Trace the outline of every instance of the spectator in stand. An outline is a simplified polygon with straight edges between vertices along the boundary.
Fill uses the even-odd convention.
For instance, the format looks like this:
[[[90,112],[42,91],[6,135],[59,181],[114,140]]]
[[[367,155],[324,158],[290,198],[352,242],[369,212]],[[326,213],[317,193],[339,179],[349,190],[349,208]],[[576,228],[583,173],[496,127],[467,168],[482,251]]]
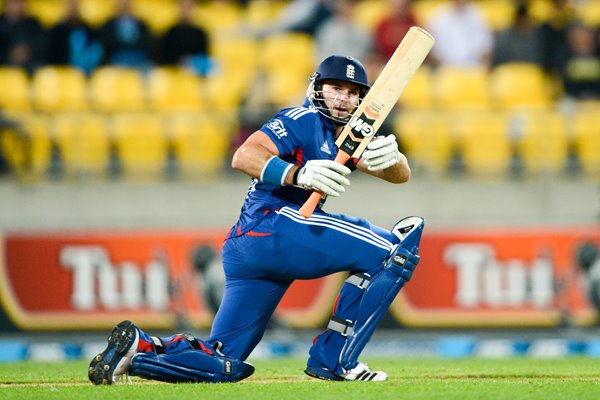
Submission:
[[[0,64],[21,67],[25,69],[31,74],[39,66],[43,63],[42,48],[43,29],[38,20],[25,14],[25,0],[6,0],[4,3],[4,9],[2,15],[0,15]]]
[[[560,67],[560,76],[564,85],[565,95],[569,98],[575,100],[587,100],[600,99],[600,55],[598,52],[598,32],[590,27],[580,23],[569,26],[566,32],[567,36],[567,53]]]
[[[119,0],[117,14],[106,22],[100,29],[100,39],[105,51],[104,63],[111,65],[137,68],[143,71],[152,66],[152,50],[154,39],[146,23],[132,14],[131,4],[131,0]]]
[[[207,32],[193,22],[193,15],[195,4],[195,0],[179,0],[180,17],[178,23],[170,28],[161,39],[161,63],[169,65],[177,65],[187,67],[192,69],[200,75],[205,76],[210,72],[212,63],[210,57],[210,38]]]
[[[371,34],[354,23],[353,19],[356,2],[356,0],[339,0],[335,6],[333,16],[322,24],[316,31],[314,36],[318,60],[322,60],[332,54],[344,54],[362,60],[366,60],[370,58],[373,51],[373,43]]]
[[[66,0],[66,14],[64,19],[50,29],[47,36],[45,58],[47,63],[54,65],[70,65],[78,67],[87,74],[91,73],[93,69],[99,65],[102,60],[103,51],[101,45],[98,40],[96,32],[82,20],[77,0]]]
[[[489,65],[493,39],[491,30],[479,8],[470,0],[446,0],[432,16],[427,24],[427,28],[436,39],[436,43],[431,52],[431,61],[435,64],[463,67],[484,66]]]
[[[271,26],[266,28],[258,33],[259,36],[263,36],[276,33],[285,32],[292,32],[305,33],[313,37],[318,28],[333,15],[333,7],[336,0],[292,0],[282,11],[278,20]]]
[[[418,24],[412,11],[412,0],[388,0],[388,6],[389,14],[380,21],[376,26],[374,30],[374,44],[377,58],[380,58],[380,63],[384,64],[390,59],[397,47],[408,31],[410,27]]]
[[[543,66],[543,39],[541,30],[538,25],[533,23],[528,13],[528,6],[524,3],[520,3],[515,10],[515,15],[513,24],[507,28],[500,31],[495,35],[493,48],[492,61],[492,66],[496,66],[508,62],[525,62]]]
[[[543,65],[547,72],[553,73],[557,73],[561,67],[562,61],[566,55],[567,51],[567,28],[572,24],[576,22],[576,10],[570,0],[552,0],[553,5],[552,9],[552,13],[546,21],[541,25],[541,29],[543,38],[544,52],[544,58]]]

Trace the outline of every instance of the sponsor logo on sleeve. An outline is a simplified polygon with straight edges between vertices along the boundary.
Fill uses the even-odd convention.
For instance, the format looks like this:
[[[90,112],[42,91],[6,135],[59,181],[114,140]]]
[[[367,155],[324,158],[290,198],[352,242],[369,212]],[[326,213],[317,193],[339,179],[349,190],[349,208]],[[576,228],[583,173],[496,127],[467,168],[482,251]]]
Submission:
[[[280,139],[284,137],[288,134],[282,122],[278,119],[274,119],[267,124],[267,127],[275,134],[278,139]]]

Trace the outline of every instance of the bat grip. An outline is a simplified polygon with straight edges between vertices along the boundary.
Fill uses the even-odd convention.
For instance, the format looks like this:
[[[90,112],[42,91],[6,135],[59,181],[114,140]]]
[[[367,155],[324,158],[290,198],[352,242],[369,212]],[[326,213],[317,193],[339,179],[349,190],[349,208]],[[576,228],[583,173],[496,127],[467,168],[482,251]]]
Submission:
[[[305,218],[309,218],[312,214],[317,206],[323,194],[322,192],[318,191],[314,191],[305,202],[299,210],[300,215]],[[350,156],[346,153],[342,151],[339,151],[334,161],[335,161],[343,165],[350,159]]]
[[[305,218],[309,218],[312,214],[319,202],[322,196],[322,193],[318,191],[313,191],[309,197],[299,210],[300,215],[301,215]]]

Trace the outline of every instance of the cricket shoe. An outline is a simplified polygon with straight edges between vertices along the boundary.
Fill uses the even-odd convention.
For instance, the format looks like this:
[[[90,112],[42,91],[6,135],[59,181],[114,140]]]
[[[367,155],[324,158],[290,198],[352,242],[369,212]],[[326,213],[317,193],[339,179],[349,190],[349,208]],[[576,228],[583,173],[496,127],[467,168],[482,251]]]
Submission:
[[[359,362],[356,367],[342,374],[338,374],[325,368],[316,366],[308,366],[304,373],[312,377],[324,380],[341,381],[385,381],[388,379],[388,375],[382,371],[373,371],[366,364]]]
[[[108,338],[108,343],[106,348],[100,353],[93,358],[89,366],[88,375],[91,382],[96,385],[109,385],[117,383],[126,373],[129,368],[132,357],[136,354],[139,340],[139,335],[136,327],[130,320],[126,320],[119,323],[113,330]]]

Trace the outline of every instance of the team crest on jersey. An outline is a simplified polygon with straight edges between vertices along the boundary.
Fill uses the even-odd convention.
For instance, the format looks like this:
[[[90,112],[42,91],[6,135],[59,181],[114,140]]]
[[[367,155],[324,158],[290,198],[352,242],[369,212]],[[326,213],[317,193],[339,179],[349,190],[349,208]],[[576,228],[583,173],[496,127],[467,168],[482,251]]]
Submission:
[[[330,155],[331,155],[331,151],[327,142],[324,142],[322,146],[321,145],[320,150]]]
[[[288,134],[282,122],[278,119],[274,119],[267,124],[267,127],[280,139]]]
[[[350,79],[354,79],[355,77],[355,69],[354,65],[350,64],[349,63],[346,67],[346,77]]]

